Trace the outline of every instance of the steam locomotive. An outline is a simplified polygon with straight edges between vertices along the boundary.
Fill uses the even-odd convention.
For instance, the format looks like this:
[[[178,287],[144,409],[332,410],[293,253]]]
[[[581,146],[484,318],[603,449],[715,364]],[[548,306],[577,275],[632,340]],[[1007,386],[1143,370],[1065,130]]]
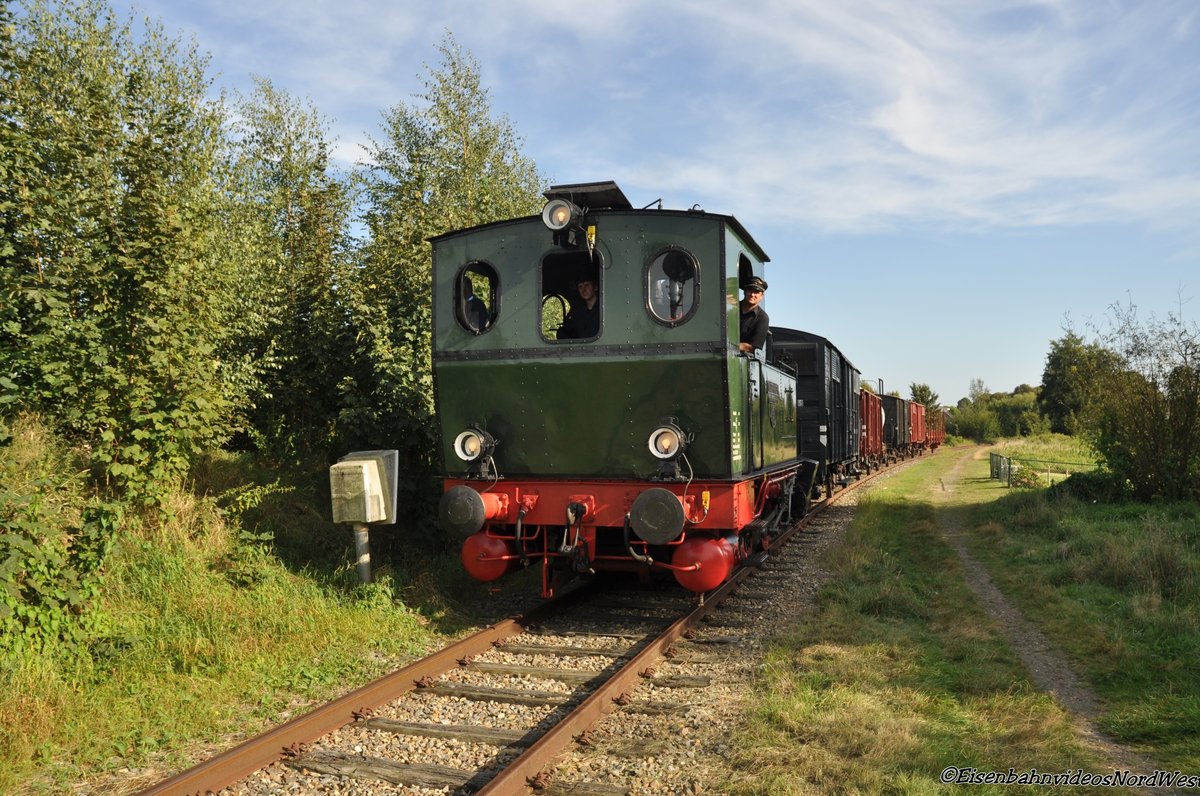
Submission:
[[[858,370],[824,337],[775,326],[764,349],[739,351],[739,287],[763,275],[768,256],[734,217],[693,210],[634,209],[615,182],[553,186],[541,215],[492,223],[435,237],[433,243],[433,362],[444,471],[439,520],[444,530],[462,539],[461,560],[470,575],[492,582],[520,566],[540,566],[542,596],[552,596],[576,576],[599,572],[671,573],[681,586],[696,593],[715,589],[807,510],[811,500],[891,458],[921,451],[928,443],[924,427],[915,432],[910,411],[870,404]]]

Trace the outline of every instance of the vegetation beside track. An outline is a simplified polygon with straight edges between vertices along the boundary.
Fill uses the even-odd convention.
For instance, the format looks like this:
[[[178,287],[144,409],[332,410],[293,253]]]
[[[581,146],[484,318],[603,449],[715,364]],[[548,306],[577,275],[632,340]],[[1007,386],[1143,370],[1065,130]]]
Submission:
[[[1002,631],[982,610],[966,583],[956,555],[942,539],[937,514],[948,507],[930,497],[964,451],[949,451],[920,462],[883,482],[863,499],[845,544],[827,562],[834,576],[821,590],[817,612],[800,620],[792,635],[776,640],[770,649],[749,708],[748,727],[736,741],[734,766],[739,773],[728,789],[737,794],[775,794],[939,791],[939,775],[948,765],[982,770],[1105,771],[1104,764],[1077,739],[1070,715],[1034,687]],[[976,472],[957,488],[956,501],[981,499],[973,486],[988,489],[985,458],[981,485]],[[995,793],[1045,792],[1045,788],[995,787]]]
[[[1094,451],[1086,441],[1080,438],[1059,434],[1048,433],[1024,437],[1004,439],[994,447],[994,452],[1020,460],[1033,460],[1052,463],[1056,465],[1067,464],[1076,465],[1072,472],[1090,470],[1094,468],[1097,457]],[[1052,468],[1053,473],[1061,473],[1063,468]]]
[[[1156,760],[1166,770],[1200,773],[1200,617],[1200,506],[1194,503],[1112,504],[1074,498],[1062,484],[1052,489],[1010,490],[985,479],[987,462],[972,462],[964,485],[965,499],[972,503],[970,547],[973,555],[987,566],[994,581],[1053,642],[1069,654],[1079,671],[1091,684],[1107,707],[1099,726],[1102,732]]]
[[[88,634],[74,645],[50,642],[11,657],[0,669],[0,792],[8,794],[64,793],[88,781],[85,791],[132,792],[195,762],[196,756],[225,748],[233,738],[256,732],[385,673],[462,628],[462,611],[445,596],[464,580],[456,559],[427,543],[411,542],[412,555],[379,572],[373,585],[358,583],[349,533],[321,518],[329,499],[310,485],[269,481],[243,458],[223,453],[204,461],[191,488],[176,490],[154,519],[128,514],[97,578]],[[11,445],[0,448],[0,493],[41,495],[37,516],[42,547],[70,543],[69,534],[89,496],[79,473],[83,461],[32,418],[18,420]],[[388,542],[381,528],[371,541],[382,548]]]

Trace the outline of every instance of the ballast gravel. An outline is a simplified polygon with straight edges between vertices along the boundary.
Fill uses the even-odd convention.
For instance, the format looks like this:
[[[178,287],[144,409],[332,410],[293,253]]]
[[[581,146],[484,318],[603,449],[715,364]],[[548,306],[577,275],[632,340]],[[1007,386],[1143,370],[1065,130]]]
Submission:
[[[584,740],[561,757],[550,781],[555,784],[591,783],[614,786],[613,793],[680,796],[722,793],[722,786],[738,775],[728,765],[732,736],[743,717],[766,642],[795,625],[812,604],[827,574],[820,566],[822,551],[840,543],[853,516],[857,493],[852,491],[814,520],[781,555],[769,560],[764,571],[746,582],[741,591],[701,625],[692,639],[675,644],[675,656],[658,664],[653,678],[641,678],[628,705],[605,717],[588,732]],[[522,751],[480,743],[376,732],[352,724],[326,737],[307,751],[335,750],[341,754],[471,770],[502,767]],[[402,721],[524,730],[539,724],[549,724],[565,707],[492,703],[425,695],[419,690],[374,711],[374,716]],[[330,796],[424,796],[470,792],[450,788],[430,789],[369,780],[355,780],[297,770],[276,764],[221,792],[223,796],[277,796],[281,794],[326,794]],[[556,680],[479,673],[463,667],[443,675],[442,682],[531,690],[568,696],[576,687]],[[573,645],[624,653],[611,638],[540,633],[515,636],[508,643],[532,645]],[[505,652],[495,648],[476,658],[477,662],[552,667],[553,656]],[[579,657],[570,662],[573,669],[597,672],[614,664],[612,657]],[[638,711],[647,705],[669,710],[657,715]],[[682,680],[692,687],[667,687]]]

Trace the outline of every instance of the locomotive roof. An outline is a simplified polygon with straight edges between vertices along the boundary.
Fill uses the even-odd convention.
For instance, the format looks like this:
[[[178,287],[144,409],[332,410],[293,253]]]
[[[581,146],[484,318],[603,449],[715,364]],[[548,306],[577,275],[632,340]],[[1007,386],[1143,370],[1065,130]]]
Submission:
[[[638,215],[671,215],[689,217],[705,217],[728,224],[762,262],[769,262],[770,258],[745,228],[734,216],[707,212],[696,207],[688,210],[634,209],[621,190],[613,181],[553,186],[544,193],[547,199],[563,198],[585,207],[589,215],[631,214]],[[475,232],[484,229],[510,224],[526,223],[531,220],[540,220],[538,214],[482,224],[472,227],[454,230],[429,238],[430,242],[436,242],[456,236]]]
[[[593,208],[632,209],[632,205],[614,181],[571,184],[553,186],[543,193],[546,199],[564,198],[580,206]]]

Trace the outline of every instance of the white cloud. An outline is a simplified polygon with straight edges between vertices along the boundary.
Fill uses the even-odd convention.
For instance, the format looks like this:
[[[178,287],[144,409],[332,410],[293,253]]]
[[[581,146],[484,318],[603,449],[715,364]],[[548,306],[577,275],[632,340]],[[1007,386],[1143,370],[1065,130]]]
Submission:
[[[437,7],[421,2],[209,1],[179,9],[229,73],[229,64],[271,76],[276,85],[311,98],[337,124],[339,156],[358,161],[367,134],[378,134],[380,113],[421,91],[420,77],[446,29],[478,58],[498,111],[508,113],[534,159],[562,181],[619,177],[639,182],[656,195],[665,191],[737,207],[743,215],[831,229],[882,228],[903,224],[1011,226],[1104,223],[1115,219],[1182,228],[1199,216],[1200,72],[1194,9],[1190,3],[999,0],[991,3],[759,0],[739,4],[677,0],[649,4],[627,0],[580,8],[523,0],[498,4],[450,0]]]

